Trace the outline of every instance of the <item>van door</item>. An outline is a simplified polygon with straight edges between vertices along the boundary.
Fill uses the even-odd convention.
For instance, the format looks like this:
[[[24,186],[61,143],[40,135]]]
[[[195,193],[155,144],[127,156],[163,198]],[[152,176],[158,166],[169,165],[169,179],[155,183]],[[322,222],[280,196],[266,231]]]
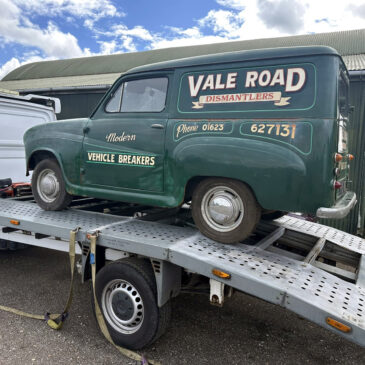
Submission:
[[[83,146],[83,158],[82,185],[101,189],[110,188],[114,190],[122,190],[127,189],[162,192],[164,188],[164,157],[165,133],[168,116],[166,106],[168,83],[168,75],[153,76],[149,75],[138,78],[125,78],[115,85],[109,95],[101,105],[84,130],[85,134]]]

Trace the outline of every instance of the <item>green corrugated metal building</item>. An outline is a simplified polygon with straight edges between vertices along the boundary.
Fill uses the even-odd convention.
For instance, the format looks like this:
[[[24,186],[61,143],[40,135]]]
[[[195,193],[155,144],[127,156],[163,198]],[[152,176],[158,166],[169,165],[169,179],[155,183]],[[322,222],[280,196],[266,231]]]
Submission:
[[[341,54],[350,73],[350,102],[355,108],[352,117],[352,126],[349,140],[351,152],[356,157],[351,170],[352,190],[356,191],[359,203],[346,219],[322,222],[343,230],[364,235],[365,215],[365,48],[365,29],[356,30],[266,39],[262,39],[163,49],[134,53],[129,53],[62,60],[31,63],[20,67],[11,72],[0,81],[0,88],[19,91],[21,93],[32,93],[60,97],[62,104],[62,112],[59,118],[87,117],[110,85],[123,73],[133,67],[156,62],[199,55],[233,51],[266,48],[315,45],[324,45],[333,47]]]

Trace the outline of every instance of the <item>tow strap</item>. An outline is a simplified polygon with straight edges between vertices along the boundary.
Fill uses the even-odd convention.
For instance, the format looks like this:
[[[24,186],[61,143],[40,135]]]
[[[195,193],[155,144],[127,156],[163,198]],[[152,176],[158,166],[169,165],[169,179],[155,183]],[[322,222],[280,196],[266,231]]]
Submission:
[[[101,331],[107,340],[112,344],[125,356],[133,360],[141,361],[142,365],[148,365],[146,364],[157,365],[162,365],[158,362],[153,360],[148,360],[144,357],[135,352],[117,345],[114,342],[111,337],[98,303],[95,292],[96,265],[96,244],[98,236],[98,231],[88,236],[90,240],[90,258],[92,278],[93,295],[94,299],[95,313],[97,320],[99,326]]]
[[[80,228],[78,227],[70,232],[69,251],[69,257],[71,273],[71,277],[68,298],[62,314],[52,314],[47,312],[45,315],[32,314],[9,307],[0,305],[0,310],[12,313],[21,316],[44,321],[48,324],[48,326],[55,330],[61,329],[64,322],[68,316],[68,313],[72,302],[75,267],[75,256],[76,236]],[[161,365],[160,363],[152,360],[147,360],[142,354],[142,356],[135,352],[117,345],[113,341],[110,335],[96,298],[95,291],[96,263],[96,243],[98,234],[97,232],[91,235],[87,235],[90,240],[90,262],[92,270],[92,281],[93,293],[95,308],[95,313],[98,324],[103,334],[109,342],[115,346],[122,354],[130,359],[141,362],[142,365]]]
[[[61,329],[63,324],[67,317],[72,302],[73,292],[74,275],[75,269],[75,255],[76,235],[80,228],[76,228],[70,232],[69,250],[69,255],[71,274],[71,278],[70,282],[69,293],[67,301],[63,311],[61,314],[52,314],[47,312],[46,314],[42,315],[33,314],[18,310],[14,308],[9,307],[0,305],[0,310],[16,314],[20,316],[31,318],[44,321],[48,324],[48,326],[55,330]]]

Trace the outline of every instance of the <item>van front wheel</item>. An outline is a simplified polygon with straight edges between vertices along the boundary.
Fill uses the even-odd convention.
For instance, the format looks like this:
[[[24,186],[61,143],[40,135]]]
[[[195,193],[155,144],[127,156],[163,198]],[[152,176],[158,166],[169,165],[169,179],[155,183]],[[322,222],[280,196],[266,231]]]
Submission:
[[[222,243],[232,243],[239,242],[248,237],[255,228],[260,218],[261,210],[254,196],[249,188],[243,183],[239,181],[222,178],[212,178],[201,181],[194,191],[192,201],[192,214],[194,221],[198,228],[203,234],[212,239]]]
[[[64,180],[63,179],[61,170],[56,160],[52,159],[45,159],[38,163],[35,168],[32,177],[32,192],[37,203],[42,209],[55,211],[56,210],[61,210],[67,207],[72,202],[72,196],[66,192]]]

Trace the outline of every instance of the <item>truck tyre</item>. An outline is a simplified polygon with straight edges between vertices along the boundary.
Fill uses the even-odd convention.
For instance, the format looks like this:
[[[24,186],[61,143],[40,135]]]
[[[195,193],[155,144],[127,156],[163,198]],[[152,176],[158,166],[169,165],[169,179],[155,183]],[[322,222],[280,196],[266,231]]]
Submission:
[[[105,266],[97,273],[95,285],[95,293],[98,303],[111,337],[116,345],[128,348],[134,350],[138,350],[151,344],[159,338],[166,330],[170,320],[171,314],[171,305],[170,301],[159,308],[157,304],[157,293],[155,277],[151,264],[146,260],[134,258],[127,258],[109,264]]]
[[[67,207],[72,202],[72,196],[66,192],[65,183],[63,179],[61,170],[56,160],[52,159],[45,159],[37,164],[34,170],[32,178],[32,190],[35,200],[42,209],[55,211],[56,210],[61,210]]]
[[[212,239],[222,243],[234,243],[242,241],[250,235],[255,228],[259,220],[261,213],[261,209],[249,187],[242,182],[224,178],[210,178],[200,182],[193,193],[192,202],[192,214],[194,221],[198,228],[203,234]]]

